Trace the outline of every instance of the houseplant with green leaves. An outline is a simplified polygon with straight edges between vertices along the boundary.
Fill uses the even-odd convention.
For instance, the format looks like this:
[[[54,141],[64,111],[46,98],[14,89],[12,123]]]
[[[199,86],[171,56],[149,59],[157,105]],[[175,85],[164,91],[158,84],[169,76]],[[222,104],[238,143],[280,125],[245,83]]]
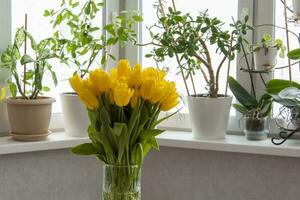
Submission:
[[[269,133],[267,121],[268,117],[272,110],[272,96],[268,94],[264,94],[257,100],[255,96],[252,95],[236,81],[233,77],[229,77],[229,86],[233,94],[239,103],[233,104],[233,107],[245,117],[245,127],[244,131],[247,139],[252,140],[258,140],[265,139]]]
[[[277,39],[273,40],[271,35],[266,33],[265,33],[262,38],[260,44],[253,45],[254,63],[255,69],[258,70],[267,70],[271,69],[276,66],[278,51],[279,53],[279,57],[284,58],[286,49],[281,39]]]
[[[234,59],[236,53],[243,49],[245,50],[244,44],[248,43],[245,37],[249,29],[253,29],[247,24],[248,16],[241,20],[235,21],[231,24],[232,29],[231,31],[224,29],[224,23],[217,18],[208,16],[208,11],[200,12],[196,17],[192,16],[188,13],[184,14],[176,8],[174,0],[171,7],[166,6],[163,1],[158,1],[157,8],[158,18],[158,22],[148,29],[152,39],[148,44],[154,45],[153,51],[146,55],[146,57],[151,57],[158,63],[164,62],[166,58],[172,58],[176,60],[186,90],[194,137],[202,139],[224,138],[227,127],[232,98],[226,94],[220,94],[219,90],[221,70],[227,63],[230,67],[230,62]],[[194,79],[199,78],[196,72],[200,73],[207,84],[202,86],[207,88],[207,94],[198,94],[199,87],[195,83]],[[212,59],[212,48],[223,58],[218,62]]]
[[[122,48],[128,43],[136,44],[136,34],[134,30],[134,25],[141,21],[142,17],[136,12],[123,11],[121,15],[115,17],[110,24],[106,24],[103,28],[101,21],[105,5],[102,0],[83,0],[85,1],[72,0],[68,1],[62,0],[60,10],[55,10],[51,9],[45,10],[44,14],[50,21],[54,29],[52,49],[56,51],[62,63],[70,67],[71,71],[77,74],[83,79],[91,69],[99,67],[105,68],[106,63],[116,59],[111,50],[119,44]],[[88,124],[88,120],[85,108],[81,105],[77,94],[73,92],[68,92],[60,94],[65,125],[66,133],[72,136],[81,137],[85,137]]]
[[[51,49],[51,45],[52,38],[42,40],[38,43],[34,40],[33,36],[23,27],[17,29],[13,42],[1,55],[1,64],[0,68],[4,68],[9,70],[12,76],[12,81],[8,80],[10,92],[12,96],[6,99],[11,135],[12,133],[13,138],[21,140],[38,140],[45,139],[49,133],[48,132],[48,128],[50,120],[52,103],[56,101],[54,98],[42,96],[44,92],[49,92],[49,87],[44,82],[45,73],[50,73],[55,86],[57,83],[57,79],[49,60],[55,58],[56,54]],[[27,42],[30,44],[31,52],[28,54]]]

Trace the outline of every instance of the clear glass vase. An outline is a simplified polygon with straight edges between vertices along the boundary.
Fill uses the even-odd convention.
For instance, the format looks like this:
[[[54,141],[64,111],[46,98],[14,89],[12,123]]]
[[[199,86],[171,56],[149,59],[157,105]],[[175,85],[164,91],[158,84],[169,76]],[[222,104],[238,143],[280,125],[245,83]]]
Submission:
[[[141,171],[139,167],[140,166],[135,165],[131,166],[120,166],[108,165],[104,165],[103,168],[103,185],[102,200],[141,200]]]
[[[268,122],[268,117],[262,118],[246,117],[245,128],[244,133],[245,131],[246,138],[249,140],[262,140],[266,139],[269,133]]]

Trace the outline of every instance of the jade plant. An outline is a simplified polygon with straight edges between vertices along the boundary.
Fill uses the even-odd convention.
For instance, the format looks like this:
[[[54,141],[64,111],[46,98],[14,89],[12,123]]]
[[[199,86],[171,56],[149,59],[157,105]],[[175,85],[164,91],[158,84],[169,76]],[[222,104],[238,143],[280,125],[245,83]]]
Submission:
[[[264,47],[265,51],[268,51],[269,48],[277,48],[275,49],[279,50],[279,57],[284,58],[285,54],[286,48],[284,45],[282,40],[281,39],[277,39],[273,40],[271,35],[267,33],[265,33],[262,38],[261,41],[261,43],[253,46],[253,51],[257,51]]]
[[[149,44],[155,46],[152,52],[146,55],[146,57],[151,57],[157,62],[163,62],[167,57],[174,58],[176,60],[185,85],[186,90],[188,95],[191,95],[188,85],[188,79],[191,80],[191,84],[193,89],[193,94],[197,96],[196,87],[194,80],[195,72],[199,70],[207,84],[208,94],[204,96],[215,98],[219,97],[219,82],[221,69],[224,67],[225,61],[229,60],[229,62],[235,58],[235,53],[241,51],[245,43],[248,43],[245,37],[249,29],[253,29],[247,23],[248,19],[248,15],[242,20],[235,21],[230,25],[233,30],[229,31],[224,28],[224,23],[216,17],[210,17],[207,11],[201,12],[195,17],[192,16],[188,13],[184,14],[176,8],[174,1],[173,1],[173,6],[166,9],[166,7],[161,0],[156,4],[157,10],[158,22],[152,26],[148,28],[151,36],[152,40]],[[222,54],[222,58],[218,64],[211,58],[214,53]],[[211,52],[211,47],[215,47],[215,51]]]
[[[239,84],[233,77],[229,77],[229,87],[239,103],[237,103],[233,104],[233,107],[239,112],[245,116],[253,118],[262,118],[266,117],[271,113],[272,109],[272,96],[268,94],[266,94],[262,95],[257,101],[256,97],[248,93],[248,91]]]
[[[45,10],[44,15],[50,19],[55,31],[53,39],[52,49],[56,51],[60,57],[61,62],[66,64],[69,66],[75,66],[77,67],[76,71],[82,79],[89,71],[92,66],[95,62],[98,66],[105,65],[108,59],[116,60],[114,56],[111,52],[113,46],[118,44],[122,47],[126,45],[129,42],[136,43],[136,34],[134,30],[134,25],[142,20],[142,17],[136,12],[123,11],[121,15],[116,17],[113,22],[102,27],[99,19],[102,15],[102,11],[105,5],[102,1],[94,0],[84,0],[86,1],[72,0],[67,1],[63,0],[62,1],[60,10]],[[101,63],[96,63],[98,59]]]
[[[12,45],[9,45],[5,51],[1,55],[1,63],[0,68],[5,68],[9,69],[14,81],[9,81],[9,86],[12,97],[16,98],[20,94],[20,98],[27,99],[36,99],[40,95],[50,90],[48,86],[44,84],[43,80],[46,72],[50,72],[53,81],[56,86],[57,80],[55,72],[53,70],[49,60],[55,58],[56,54],[52,52],[50,46],[52,38],[42,40],[38,43],[34,40],[33,36],[23,27],[17,29]],[[27,40],[30,44],[31,50],[30,54],[27,48]]]

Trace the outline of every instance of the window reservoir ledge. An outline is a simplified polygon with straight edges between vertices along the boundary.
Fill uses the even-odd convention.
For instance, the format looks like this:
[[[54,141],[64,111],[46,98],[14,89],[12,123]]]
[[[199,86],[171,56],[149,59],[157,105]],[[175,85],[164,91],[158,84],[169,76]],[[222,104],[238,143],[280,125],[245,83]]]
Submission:
[[[200,140],[194,139],[191,132],[175,131],[167,131],[158,137],[159,144],[163,147],[169,147],[190,149],[207,150],[229,152],[238,153],[255,154],[290,157],[300,157],[300,140],[292,139],[280,146],[273,145],[269,139],[262,141],[249,141],[243,136],[231,135],[227,135],[225,139],[211,140]],[[82,143],[90,142],[88,138],[77,138],[71,137],[62,132],[53,132],[46,141],[32,142],[21,142],[12,140],[10,136],[0,137],[0,155],[19,153],[60,149],[67,149]]]

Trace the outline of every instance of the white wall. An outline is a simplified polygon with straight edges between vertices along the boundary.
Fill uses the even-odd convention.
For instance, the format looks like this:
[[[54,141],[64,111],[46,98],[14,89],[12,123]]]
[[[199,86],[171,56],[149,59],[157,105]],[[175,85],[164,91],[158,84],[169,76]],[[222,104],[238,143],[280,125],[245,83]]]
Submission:
[[[160,152],[151,152],[145,163],[142,180],[143,200],[283,200],[299,200],[300,170],[300,158],[294,158],[267,156],[244,154],[170,148],[162,148]],[[101,164],[93,158],[81,157],[70,154],[68,150],[49,151],[0,156],[0,200],[99,200],[101,193]]]

